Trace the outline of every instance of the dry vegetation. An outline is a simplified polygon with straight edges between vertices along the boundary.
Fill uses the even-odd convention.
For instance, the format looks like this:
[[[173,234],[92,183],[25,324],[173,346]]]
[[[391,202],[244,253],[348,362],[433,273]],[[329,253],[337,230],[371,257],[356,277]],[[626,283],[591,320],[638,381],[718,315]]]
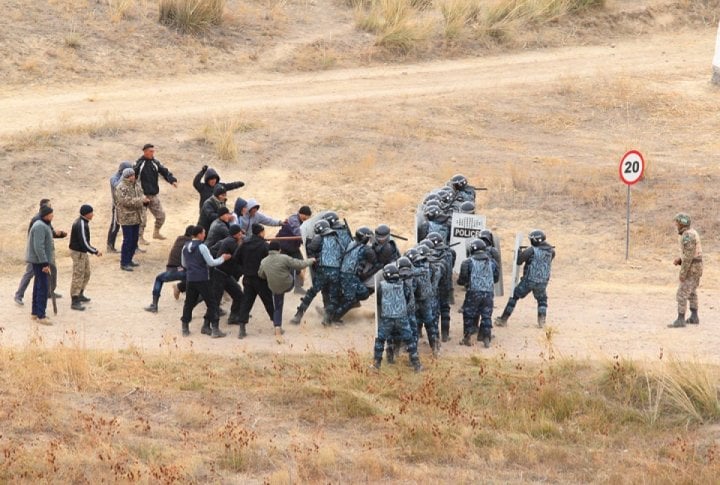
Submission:
[[[322,482],[431,481],[476,482],[489,474],[503,481],[557,481],[611,483],[713,483],[720,471],[716,428],[709,426],[720,418],[717,369],[696,363],[671,362],[642,365],[617,358],[603,366],[554,358],[551,332],[548,328],[546,350],[538,364],[529,365],[504,358],[445,359],[430,364],[426,373],[416,376],[403,361],[376,374],[368,369],[366,359],[353,351],[337,356],[307,355],[292,357],[253,354],[230,358],[179,352],[171,338],[165,341],[161,354],[142,355],[131,348],[114,354],[84,350],[79,335],[70,331],[61,347],[46,350],[37,336],[24,350],[0,349],[0,375],[4,384],[0,402],[3,430],[0,436],[0,481],[45,480],[80,483],[100,480],[173,483],[255,479],[270,483]]]

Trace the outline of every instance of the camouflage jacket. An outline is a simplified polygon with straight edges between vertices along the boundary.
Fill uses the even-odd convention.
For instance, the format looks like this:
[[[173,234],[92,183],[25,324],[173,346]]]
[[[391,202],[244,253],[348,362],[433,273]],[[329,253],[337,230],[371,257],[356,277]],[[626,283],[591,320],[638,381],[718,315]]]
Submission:
[[[144,194],[139,183],[131,183],[128,178],[123,178],[117,186],[115,190],[116,210],[117,221],[121,225],[141,225]]]
[[[691,265],[694,263],[701,263],[702,253],[700,238],[696,230],[688,228],[680,235],[681,257],[680,278],[686,278],[689,274]]]

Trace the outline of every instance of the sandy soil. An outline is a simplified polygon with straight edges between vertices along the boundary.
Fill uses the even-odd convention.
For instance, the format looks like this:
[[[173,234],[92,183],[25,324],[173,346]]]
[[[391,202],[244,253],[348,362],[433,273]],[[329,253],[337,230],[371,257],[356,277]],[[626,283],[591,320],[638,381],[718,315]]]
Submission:
[[[714,32],[668,34],[600,46],[555,49],[478,59],[295,75],[259,74],[250,78],[219,74],[187,77],[149,83],[138,80],[50,88],[0,89],[0,107],[13,115],[0,118],[0,134],[11,139],[36,128],[97,121],[111,114],[131,125],[153,126],[148,132],[155,141],[162,133],[165,146],[178,145],[159,152],[160,159],[178,155],[173,167],[182,181],[176,192],[164,184],[161,189],[169,221],[163,232],[172,237],[195,218],[196,197],[189,180],[202,161],[178,156],[193,141],[186,128],[210,117],[241,113],[248,116],[297,117],[296,131],[286,133],[289,140],[314,130],[311,146],[331,145],[333,150],[353,151],[356,133],[338,134],[331,130],[334,120],[379,110],[394,110],[401,116],[425,104],[490,97],[507,100],[530,84],[534,90],[572,80],[591,80],[600,76],[622,75],[659,83],[692,97],[719,96],[707,87]],[[461,317],[453,308],[452,341],[443,346],[443,355],[497,355],[534,359],[548,355],[550,340],[557,355],[607,360],[617,356],[651,360],[671,356],[719,362],[716,297],[719,283],[714,271],[714,237],[707,235],[706,273],[701,291],[702,324],[675,331],[664,327],[674,318],[675,269],[669,264],[676,250],[672,234],[667,249],[627,264],[619,253],[601,252],[601,262],[584,257],[589,235],[604,232],[589,220],[593,209],[563,221],[558,214],[504,209],[489,204],[488,221],[503,239],[507,257],[515,231],[541,224],[549,229],[559,254],[550,288],[549,325],[545,332],[534,327],[534,300],[521,300],[508,328],[497,329],[495,344],[491,350],[459,347]],[[94,272],[87,293],[94,300],[83,314],[69,310],[70,262],[64,240],[57,243],[61,298],[54,327],[34,328],[29,319],[30,291],[26,295],[26,307],[17,307],[11,298],[22,270],[25,226],[40,196],[35,190],[28,198],[22,187],[23,177],[13,172],[11,183],[0,189],[3,199],[11,201],[3,216],[0,280],[1,345],[20,346],[39,335],[48,344],[63,341],[76,332],[84,346],[117,350],[131,346],[152,352],[175,346],[200,352],[231,354],[260,351],[285,353],[342,352],[348,348],[371,352],[374,327],[369,307],[354,311],[342,328],[321,328],[319,315],[311,309],[301,327],[287,325],[286,344],[276,344],[268,318],[257,304],[245,341],[232,338],[213,340],[199,334],[199,317],[193,321],[191,338],[179,337],[181,303],[173,300],[169,287],[165,290],[157,316],[145,312],[154,275],[162,269],[172,238],[164,242],[153,241],[135,274],[120,272],[115,254],[92,260]],[[316,209],[337,207],[355,225],[380,223],[372,207],[351,198],[336,199],[320,178],[304,177],[303,170],[333,167],[335,160],[307,153],[272,152],[279,135],[266,125],[267,133],[249,133],[247,164],[241,167],[213,160],[227,179],[241,177],[250,183],[236,195],[252,197],[260,193],[263,205],[271,214],[289,214],[300,200],[309,200]],[[120,159],[138,155],[132,145],[148,137],[132,132],[115,140],[88,140],[83,147],[63,145],[28,155],[6,154],[5,159],[14,172],[22,164],[52,192],[60,215],[56,227],[69,228],[73,213],[82,201],[96,201],[98,216],[93,223],[93,242],[102,248],[107,224],[107,179]],[[427,165],[429,172],[413,180],[409,166],[398,169],[416,196],[444,180],[431,176],[456,168]],[[384,201],[399,209],[383,216],[407,232],[414,201],[391,196]],[[553,137],[556,152],[572,151],[585,141],[553,128],[542,136]],[[615,216],[613,234],[624,234],[624,213]],[[286,303],[286,319],[291,316],[298,299],[291,295]],[[52,170],[36,160],[54,160],[58,167]],[[498,313],[507,300],[500,296],[495,302]],[[503,128],[509,140],[514,137],[513,126]],[[461,170],[473,166],[466,160],[456,166]],[[514,143],[522,143],[524,134],[518,134]],[[511,273],[506,256],[505,275]],[[298,194],[297,183],[307,185]],[[427,359],[427,344],[420,349]],[[472,147],[464,154],[472,160]]]

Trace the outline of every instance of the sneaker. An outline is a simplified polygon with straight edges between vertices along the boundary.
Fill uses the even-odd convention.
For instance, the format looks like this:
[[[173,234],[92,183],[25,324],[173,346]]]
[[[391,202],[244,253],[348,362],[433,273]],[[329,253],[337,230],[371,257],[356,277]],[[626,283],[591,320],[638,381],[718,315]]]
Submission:
[[[14,301],[17,305],[22,306],[24,306],[24,303],[22,297],[18,296],[14,296]]]
[[[121,266],[120,269],[124,271],[132,272],[133,270],[134,269],[130,266],[126,265],[127,266]]]
[[[151,303],[150,305],[144,308],[145,311],[153,313],[157,313],[158,311],[158,306],[154,304]]]
[[[149,245],[150,243],[142,237],[140,239],[139,237],[138,243],[144,245]]]
[[[47,326],[51,326],[53,325],[49,318],[46,315],[46,317],[39,318],[41,317],[36,317],[36,319],[38,323],[39,324]]]
[[[118,253],[119,251],[112,246],[108,245],[106,248],[106,253],[110,254],[113,253]]]
[[[506,327],[507,325],[507,319],[508,318],[500,316],[502,317],[497,317],[494,322],[494,325],[498,327]]]
[[[129,262],[131,263],[127,264],[132,267],[136,267],[140,266],[140,264],[136,262],[132,261]]]

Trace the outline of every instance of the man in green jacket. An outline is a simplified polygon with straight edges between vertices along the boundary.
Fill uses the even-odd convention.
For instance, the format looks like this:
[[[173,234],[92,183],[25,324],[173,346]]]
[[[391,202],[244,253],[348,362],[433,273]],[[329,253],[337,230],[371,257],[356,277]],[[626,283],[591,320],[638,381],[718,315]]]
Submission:
[[[39,212],[40,217],[32,226],[29,232],[26,254],[26,261],[32,265],[34,277],[32,300],[32,318],[44,325],[51,325],[50,321],[46,314],[47,302],[49,287],[49,276],[51,272],[51,265],[55,266],[55,258],[53,236],[53,231],[50,224],[53,218],[53,208],[44,205]]]
[[[267,280],[268,286],[272,292],[274,305],[273,323],[275,330],[275,335],[280,343],[283,332],[282,327],[282,316],[284,300],[284,294],[294,289],[294,274],[299,271],[314,264],[316,260],[313,258],[302,260],[296,259],[286,254],[281,253],[280,248],[280,244],[273,240],[269,245],[269,254],[261,261],[258,273],[259,277]]]

